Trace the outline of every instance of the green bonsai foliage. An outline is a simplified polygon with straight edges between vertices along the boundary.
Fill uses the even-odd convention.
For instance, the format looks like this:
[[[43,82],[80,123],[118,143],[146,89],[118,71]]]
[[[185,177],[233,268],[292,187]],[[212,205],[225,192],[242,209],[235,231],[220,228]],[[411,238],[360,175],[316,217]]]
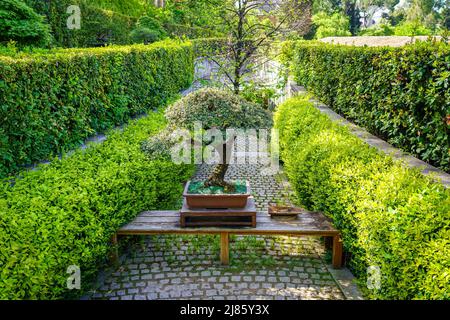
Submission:
[[[186,128],[193,131],[195,122],[202,122],[203,129],[207,130],[213,128],[221,130],[225,130],[229,128],[244,129],[249,129],[270,128],[272,125],[272,119],[271,114],[258,105],[248,101],[230,92],[212,88],[205,88],[192,93],[173,104],[167,109],[165,114],[170,126]]]
[[[162,131],[158,134],[151,137],[143,143],[142,148],[147,155],[150,160],[162,160],[169,161],[171,158],[171,148],[177,143],[181,141],[167,129]]]
[[[16,41],[20,45],[27,46],[25,45],[45,46],[49,44],[51,38],[49,28],[44,22],[43,18],[39,15],[31,8],[21,1],[17,0],[2,0],[0,3],[0,42]]]
[[[152,158],[161,156],[162,146],[166,146],[171,143],[171,133],[177,128],[187,129],[192,132],[194,130],[195,124],[201,122],[203,130],[213,129],[217,129],[221,131],[225,138],[225,129],[269,129],[272,125],[272,118],[271,113],[260,106],[244,99],[239,96],[229,92],[211,88],[205,88],[192,93],[181,99],[170,106],[166,111],[165,115],[168,121],[168,130],[159,136],[161,140],[151,139],[144,144],[143,148]],[[205,142],[215,147],[221,158],[221,163],[217,165],[213,172],[205,183],[205,186],[219,186],[224,188],[228,192],[234,191],[235,187],[224,180],[225,175],[228,168],[231,147],[233,146],[234,136],[228,141],[214,146],[210,140]],[[166,156],[170,148],[166,148]]]

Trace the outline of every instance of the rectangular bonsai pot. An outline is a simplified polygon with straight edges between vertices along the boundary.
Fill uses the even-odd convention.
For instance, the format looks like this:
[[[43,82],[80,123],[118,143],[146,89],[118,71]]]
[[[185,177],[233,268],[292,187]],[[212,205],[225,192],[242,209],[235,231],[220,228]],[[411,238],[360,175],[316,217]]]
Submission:
[[[184,191],[183,196],[186,200],[186,203],[189,209],[195,208],[218,209],[239,208],[243,208],[247,206],[247,201],[251,194],[250,189],[250,185],[248,181],[246,181],[246,185],[247,191],[245,194],[189,194],[188,192],[191,181],[187,181]]]

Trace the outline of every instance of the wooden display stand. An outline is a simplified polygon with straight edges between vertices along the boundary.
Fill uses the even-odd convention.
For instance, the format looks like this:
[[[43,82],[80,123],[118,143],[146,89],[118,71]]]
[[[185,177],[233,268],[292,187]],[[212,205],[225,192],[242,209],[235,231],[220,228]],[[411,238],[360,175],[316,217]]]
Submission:
[[[249,197],[245,208],[221,209],[216,208],[212,209],[203,208],[197,209],[189,209],[185,201],[183,202],[183,206],[180,212],[180,227],[209,227],[214,226],[221,227],[225,226],[232,227],[256,227],[256,209],[254,197]]]

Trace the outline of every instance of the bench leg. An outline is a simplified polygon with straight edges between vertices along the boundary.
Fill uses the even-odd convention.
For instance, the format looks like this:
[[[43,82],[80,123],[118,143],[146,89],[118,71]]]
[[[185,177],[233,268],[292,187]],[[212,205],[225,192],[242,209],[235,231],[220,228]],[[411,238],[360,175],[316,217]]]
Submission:
[[[333,237],[332,259],[332,264],[334,269],[338,269],[342,268],[343,260],[343,246],[341,237],[338,235]]]
[[[112,242],[113,249],[112,247],[112,252],[111,256],[112,264],[116,266],[119,264],[119,254],[118,241],[118,237],[116,233],[112,236],[111,242]]]
[[[220,257],[222,265],[228,265],[229,263],[229,234],[227,233],[221,233],[220,236]]]

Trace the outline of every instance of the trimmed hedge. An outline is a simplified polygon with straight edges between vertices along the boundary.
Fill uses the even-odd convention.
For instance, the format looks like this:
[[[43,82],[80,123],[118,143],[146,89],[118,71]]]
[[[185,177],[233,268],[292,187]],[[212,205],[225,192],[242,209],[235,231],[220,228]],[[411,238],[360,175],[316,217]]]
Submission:
[[[304,97],[296,97],[279,106],[275,116],[275,127],[280,130],[281,157],[284,162],[286,172],[300,203],[308,209],[322,211],[333,219],[335,226],[342,231],[345,250],[352,255],[348,265],[359,279],[362,288],[366,288],[367,266],[378,266],[381,270],[381,289],[366,292],[369,297],[381,299],[450,299],[450,190],[413,170],[374,149],[349,132],[348,128],[333,122],[318,110]]]
[[[193,44],[194,54],[198,58],[208,57],[212,55],[217,55],[224,54],[224,50],[226,50],[228,45],[228,38],[215,37],[217,38],[203,38],[195,39],[191,40]]]
[[[164,41],[147,46],[141,45],[119,47],[113,46],[104,48],[55,50],[48,54],[21,55],[16,58],[0,56],[0,177],[16,172],[20,166],[36,162],[78,146],[90,135],[124,123],[133,116],[160,106],[169,97],[191,84],[193,77],[194,67],[192,45],[188,42]]]
[[[181,198],[182,184],[193,174],[193,165],[176,165],[169,161],[149,161],[141,150],[142,142],[165,126],[164,113],[160,111],[132,122],[122,130],[111,131],[104,143],[94,145],[84,150],[79,150],[71,156],[42,166],[36,171],[24,172],[16,181],[14,187],[8,182],[2,182],[0,191],[0,299],[55,299],[81,294],[76,289],[74,294],[65,288],[69,274],[65,272],[70,265],[77,265],[81,267],[82,285],[88,286],[102,263],[107,259],[111,248],[109,242],[113,233],[120,227],[134,218],[141,211],[155,209],[176,209]]]
[[[297,82],[305,86],[321,100],[341,114],[392,144],[450,173],[450,46],[443,42],[421,42],[399,48],[375,47],[359,47],[307,42],[289,42],[284,45],[284,60],[291,65],[291,70]]]

